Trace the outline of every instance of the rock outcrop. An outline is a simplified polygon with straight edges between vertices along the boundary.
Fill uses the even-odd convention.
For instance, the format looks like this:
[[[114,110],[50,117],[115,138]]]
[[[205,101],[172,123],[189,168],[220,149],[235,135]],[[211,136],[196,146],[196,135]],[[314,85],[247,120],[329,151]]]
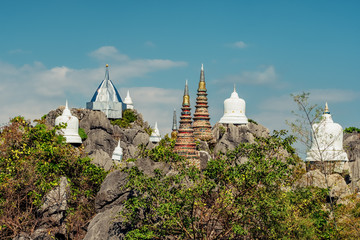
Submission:
[[[109,174],[104,181],[99,192],[98,193],[96,199],[96,209],[97,213],[88,226],[88,231],[84,239],[86,240],[109,239],[123,239],[125,233],[130,229],[123,222],[123,217],[119,214],[124,208],[124,203],[133,192],[125,187],[128,181],[128,174],[120,170],[116,170]],[[144,159],[140,158],[136,162],[128,163],[126,167],[136,166],[148,176],[154,176],[154,170],[157,169],[161,170],[164,175],[176,174],[169,164],[162,162],[155,162],[149,159]]]
[[[71,113],[80,120],[79,127],[84,129],[84,130],[87,135],[87,139],[83,143],[85,150],[93,160],[93,163],[107,170],[111,169],[113,165],[111,158],[113,152],[118,143],[118,139],[120,138],[124,153],[123,159],[136,158],[138,157],[138,146],[142,145],[148,148],[152,148],[155,145],[149,141],[149,134],[144,130],[149,127],[148,123],[143,121],[142,115],[138,113],[134,110],[138,118],[135,122],[131,124],[130,128],[121,128],[116,125],[112,125],[110,121],[103,112],[86,109],[75,109],[71,109]],[[54,126],[55,122],[55,118],[61,114],[64,107],[59,107],[59,108],[48,113],[45,120],[47,125]]]
[[[269,137],[269,130],[263,126],[259,124],[251,123],[244,125],[225,124],[216,123],[213,128],[212,132],[214,136],[215,140],[215,146],[213,151],[216,155],[220,152],[225,153],[229,150],[234,150],[239,144],[244,142],[253,143],[256,136],[257,137]]]
[[[344,150],[347,152],[349,161],[349,165],[351,181],[350,185],[353,192],[360,192],[360,134],[358,133],[347,133],[345,134],[344,135]]]

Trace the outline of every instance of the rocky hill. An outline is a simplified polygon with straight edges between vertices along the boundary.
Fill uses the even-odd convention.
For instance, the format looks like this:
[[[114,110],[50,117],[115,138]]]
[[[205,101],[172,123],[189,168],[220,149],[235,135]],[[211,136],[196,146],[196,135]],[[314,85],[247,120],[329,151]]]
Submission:
[[[96,215],[86,227],[87,233],[84,239],[90,240],[101,239],[123,239],[129,227],[124,224],[119,212],[124,209],[124,203],[134,192],[130,189],[125,187],[128,182],[128,174],[114,166],[111,156],[120,138],[124,154],[124,159],[137,159],[137,161],[124,163],[122,168],[131,168],[135,166],[149,176],[153,176],[156,169],[160,169],[166,177],[177,173],[170,163],[156,162],[148,158],[141,157],[138,147],[142,145],[147,149],[152,149],[155,145],[149,141],[149,124],[143,120],[141,114],[136,113],[138,119],[127,128],[121,128],[111,123],[102,112],[85,109],[71,109],[71,113],[79,119],[79,125],[85,132],[88,138],[82,143],[93,163],[110,172],[102,184],[95,201]],[[334,197],[346,204],[345,197],[352,192],[358,192],[360,188],[360,134],[344,134],[344,145],[350,160],[350,180],[343,175],[337,174],[326,176],[317,170],[304,174],[295,185],[299,187],[314,186],[325,188],[327,182]],[[229,150],[234,150],[241,143],[254,143],[257,137],[270,138],[269,130],[262,125],[251,122],[247,125],[215,124],[212,130],[215,139],[210,142],[199,142],[198,146],[201,158],[201,168],[205,169],[208,161],[215,158],[221,153],[225,153]],[[48,113],[45,120],[48,126],[54,126],[55,118],[62,113],[63,106]],[[292,156],[284,149],[278,149],[278,156],[288,157]],[[17,239],[46,239],[43,234],[40,238],[31,238],[26,235],[19,235]],[[53,203],[67,206],[62,197],[61,202]],[[241,158],[238,162],[243,163],[248,160]],[[64,189],[66,184],[58,187]],[[51,210],[51,205],[46,208]],[[305,169],[305,163],[301,168]],[[61,220],[64,221],[64,215]]]

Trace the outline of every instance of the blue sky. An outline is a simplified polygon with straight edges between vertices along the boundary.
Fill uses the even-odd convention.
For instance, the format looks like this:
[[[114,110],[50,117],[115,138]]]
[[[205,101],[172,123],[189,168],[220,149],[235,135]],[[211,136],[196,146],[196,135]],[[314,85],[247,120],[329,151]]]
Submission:
[[[110,66],[110,76],[123,98],[129,88],[135,106],[152,126],[157,120],[162,134],[170,131],[173,107],[179,113],[185,79],[189,80],[193,111],[201,64],[204,64],[209,100],[211,121],[214,125],[222,116],[224,100],[230,96],[235,82],[240,97],[244,98],[247,104],[246,115],[272,130],[286,128],[285,120],[292,120],[291,110],[296,108],[290,97],[290,93],[310,92],[312,101],[322,106],[327,100],[334,120],[344,127],[353,126],[359,127],[360,111],[358,111],[360,78],[360,28],[359,1],[320,1],[105,1],[10,1],[3,3],[0,9],[0,112],[0,122],[7,122],[9,118],[20,114],[31,119],[37,118],[61,105],[68,99],[70,107],[85,107],[86,102],[90,100],[96,88],[104,77],[104,67],[107,62]]]

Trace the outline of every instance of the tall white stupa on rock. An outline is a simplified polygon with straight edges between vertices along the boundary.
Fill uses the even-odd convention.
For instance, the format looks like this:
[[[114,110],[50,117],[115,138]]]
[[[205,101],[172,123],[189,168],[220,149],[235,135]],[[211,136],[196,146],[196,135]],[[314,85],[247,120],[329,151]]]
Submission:
[[[107,118],[114,119],[122,118],[122,110],[126,108],[125,104],[123,103],[121,98],[116,88],[110,79],[109,76],[108,64],[106,64],[105,79],[101,83],[95,92],[90,102],[87,103],[86,106],[87,109],[96,110],[100,110],[106,114]]]
[[[248,123],[248,119],[245,115],[245,107],[246,105],[244,100],[240,98],[239,97],[234,84],[234,90],[230,97],[224,101],[224,114],[222,118],[221,118],[219,122],[221,123],[230,124],[228,123],[235,124],[246,124]]]
[[[72,115],[68,107],[68,103],[66,100],[66,105],[64,110],[61,116],[57,117],[55,120],[55,125],[66,124],[66,128],[61,129],[58,133],[63,135],[66,139],[67,144],[68,143],[77,144],[81,144],[82,142],[81,137],[80,137],[78,132],[79,128],[79,121],[77,117],[73,116]]]
[[[327,104],[326,102],[324,113],[319,123],[315,123],[312,127],[313,131],[312,138],[312,145],[310,149],[307,153],[306,162],[337,162],[339,163],[337,167],[342,171],[344,163],[349,161],[346,153],[343,148],[343,129],[338,123],[334,123]]]
[[[126,105],[126,109],[134,109],[133,101],[132,100],[128,89],[127,94],[127,96],[125,98],[123,103]]]
[[[154,128],[154,130],[151,135],[149,139],[151,142],[156,143],[160,142],[161,138],[161,137],[157,124],[157,123],[156,121]]]

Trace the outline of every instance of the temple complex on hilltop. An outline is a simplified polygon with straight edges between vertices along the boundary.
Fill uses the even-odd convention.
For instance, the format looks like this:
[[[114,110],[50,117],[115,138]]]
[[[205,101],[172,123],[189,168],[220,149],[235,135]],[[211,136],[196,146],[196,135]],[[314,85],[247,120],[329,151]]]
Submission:
[[[221,118],[219,122],[221,123],[230,124],[228,123],[235,124],[247,124],[248,120],[245,114],[245,101],[239,97],[234,84],[234,90],[230,97],[224,101],[224,114],[222,118]]]
[[[181,116],[180,117],[180,125],[179,127],[175,145],[174,150],[177,154],[184,157],[189,160],[190,164],[194,165],[200,169],[200,165],[199,156],[197,151],[193,132],[192,123],[191,111],[190,104],[190,98],[189,94],[187,80],[186,82],[183,99]]]
[[[342,127],[338,124],[333,122],[327,103],[326,102],[324,113],[319,123],[313,124],[312,129],[312,145],[310,149],[307,154],[306,162],[310,162],[310,169],[318,169],[321,171],[325,171],[328,173],[337,172],[341,173],[344,169],[344,164],[349,161],[346,153],[343,148],[343,131]]]
[[[126,107],[121,98],[116,88],[110,79],[109,76],[108,64],[106,64],[105,79],[101,83],[95,92],[90,102],[87,102],[86,107],[87,109],[96,110],[100,110],[106,114],[107,118],[112,119],[117,119],[122,118],[122,112]]]
[[[197,139],[207,141],[213,139],[213,135],[212,134],[209,114],[208,109],[208,104],[207,93],[203,64],[201,67],[199,86],[197,92],[196,104],[195,108],[196,108],[193,119],[194,138]]]

